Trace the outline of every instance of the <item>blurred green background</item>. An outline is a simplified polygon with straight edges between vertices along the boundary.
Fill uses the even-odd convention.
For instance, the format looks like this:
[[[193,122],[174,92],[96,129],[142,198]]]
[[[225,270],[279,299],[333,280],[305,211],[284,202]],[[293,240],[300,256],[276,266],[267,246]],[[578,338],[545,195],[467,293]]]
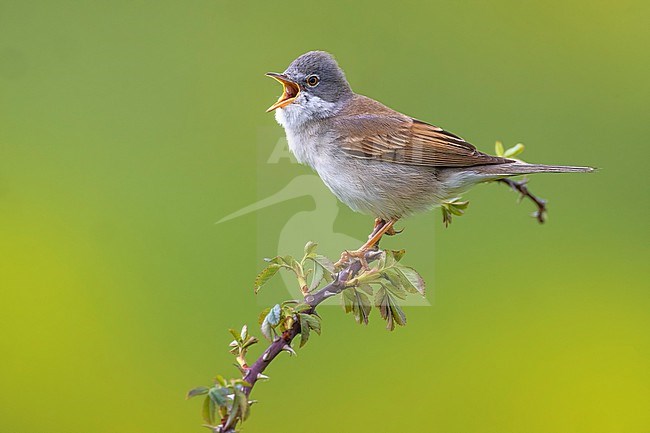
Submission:
[[[315,207],[309,197],[297,198],[216,226],[218,219],[285,186],[308,169],[288,163],[263,163],[284,132],[264,110],[279,96],[280,88],[262,74],[282,70],[295,56],[315,48],[335,53],[354,89],[413,116],[438,124],[491,152],[496,141],[527,144],[523,159],[536,162],[594,165],[603,168],[594,175],[534,176],[530,188],[549,200],[550,222],[540,227],[529,215],[531,203],[516,204],[516,195],[500,185],[479,186],[466,197],[472,202],[466,215],[444,230],[438,211],[402,222],[405,232],[384,245],[407,250],[406,262],[417,268],[428,282],[430,307],[407,307],[409,325],[388,334],[375,311],[369,327],[359,327],[338,308],[323,308],[324,330],[295,358],[281,357],[268,371],[271,381],[255,388],[256,405],[245,431],[425,431],[445,433],[562,432],[650,432],[650,319],[647,161],[649,156],[649,3],[644,1],[266,2],[220,1],[0,1],[0,432],[202,432],[199,401],[184,401],[186,389],[209,383],[214,374],[235,375],[226,328],[255,323],[262,304],[288,298],[279,280],[265,290],[264,301],[254,298],[251,282],[288,218]],[[333,230],[360,239],[368,232],[372,220],[341,206]],[[296,251],[315,235],[307,226],[296,235]]]

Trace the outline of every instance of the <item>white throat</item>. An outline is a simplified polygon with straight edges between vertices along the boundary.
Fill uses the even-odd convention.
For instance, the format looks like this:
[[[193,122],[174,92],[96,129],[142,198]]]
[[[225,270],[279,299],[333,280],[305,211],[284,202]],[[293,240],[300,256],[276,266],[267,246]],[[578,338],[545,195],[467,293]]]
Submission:
[[[321,150],[320,141],[319,120],[330,117],[340,110],[336,103],[327,101],[312,95],[307,98],[303,95],[299,95],[296,101],[283,108],[277,109],[275,115],[276,120],[285,130],[289,148],[299,162],[317,169],[318,156]]]
[[[304,94],[300,94],[294,102],[283,108],[277,109],[275,115],[276,121],[286,130],[304,127],[306,123],[312,120],[316,120],[330,117],[338,111],[337,104],[333,102],[329,102],[315,96],[310,96],[307,98]]]

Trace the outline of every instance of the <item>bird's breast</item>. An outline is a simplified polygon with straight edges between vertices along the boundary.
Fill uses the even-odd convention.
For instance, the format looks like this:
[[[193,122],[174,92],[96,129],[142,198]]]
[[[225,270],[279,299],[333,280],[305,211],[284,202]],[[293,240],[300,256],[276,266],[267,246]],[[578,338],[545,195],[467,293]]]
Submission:
[[[300,126],[283,125],[288,143],[288,147],[299,163],[310,166],[314,170],[318,171],[318,167],[322,164],[333,144],[327,134],[323,134],[319,124],[315,122],[298,125]]]
[[[286,136],[289,148],[299,163],[308,165],[313,168],[315,168],[315,162],[313,156],[310,152],[311,147],[313,147],[311,143],[313,137],[311,137],[307,132],[286,129]]]

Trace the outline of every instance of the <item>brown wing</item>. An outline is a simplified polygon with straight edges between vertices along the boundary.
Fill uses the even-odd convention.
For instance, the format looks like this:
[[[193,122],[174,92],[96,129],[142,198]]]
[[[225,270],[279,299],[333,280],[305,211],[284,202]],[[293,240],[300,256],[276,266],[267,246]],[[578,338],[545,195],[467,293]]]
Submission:
[[[342,148],[351,155],[359,158],[384,160],[390,162],[412,165],[439,167],[465,167],[478,165],[506,163],[510,160],[485,154],[479,151],[472,145],[461,138],[440,128],[415,119],[404,116],[360,114],[339,118],[338,130],[347,132],[339,136]]]

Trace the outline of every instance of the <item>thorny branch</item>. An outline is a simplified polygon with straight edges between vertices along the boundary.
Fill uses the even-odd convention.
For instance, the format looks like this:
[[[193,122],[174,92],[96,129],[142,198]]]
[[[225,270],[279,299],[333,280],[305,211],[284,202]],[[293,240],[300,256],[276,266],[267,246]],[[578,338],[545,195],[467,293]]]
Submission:
[[[250,366],[246,360],[249,348],[260,340],[248,333],[248,327],[244,326],[241,331],[229,330],[234,338],[230,345],[230,352],[235,356],[241,376],[227,380],[218,375],[211,387],[199,387],[189,391],[188,397],[204,396],[203,405],[203,417],[207,426],[215,433],[234,433],[239,423],[245,421],[250,413],[250,407],[255,401],[248,399],[257,381],[267,378],[263,373],[272,361],[283,351],[295,354],[294,347],[304,347],[312,332],[321,333],[321,318],[316,312],[316,308],[327,299],[339,295],[346,313],[352,313],[357,323],[367,324],[371,309],[376,306],[389,331],[397,325],[406,325],[406,317],[399,303],[410,293],[424,296],[425,284],[420,275],[412,268],[400,263],[405,251],[380,250],[376,247],[366,252],[364,256],[343,263],[339,271],[330,260],[316,252],[317,243],[307,242],[302,260],[287,255],[266,259],[267,265],[258,275],[254,282],[256,292],[270,280],[281,269],[293,272],[303,293],[303,299],[286,301],[264,310],[259,317],[260,331],[271,343]],[[299,337],[299,343],[292,344]],[[372,268],[366,265],[372,263]]]
[[[291,342],[300,332],[300,322],[296,320],[290,330],[283,332],[281,336],[278,336],[248,370],[244,377],[244,381],[248,383],[244,388],[244,393],[248,396],[260,376],[277,355],[284,350],[291,350]],[[311,307],[306,313],[313,314],[317,306],[327,299],[339,294],[346,288],[346,284],[361,270],[361,262],[356,260],[346,268],[338,273],[334,281],[324,287],[315,293],[305,296],[305,303]],[[377,259],[382,252],[377,250],[373,250],[366,253],[366,261],[371,262]]]
[[[507,178],[505,179],[500,179],[497,181],[505,184],[509,186],[516,192],[520,193],[522,198],[527,197],[537,206],[537,210],[533,214],[540,224],[544,223],[545,221],[547,209],[546,208],[546,200],[540,198],[535,195],[528,190],[527,184],[528,180],[516,181]]]
[[[366,263],[371,263],[379,259],[385,269],[365,270],[359,258],[346,264],[344,268],[332,276],[333,280],[319,290],[303,291],[304,298],[302,302],[288,301],[273,308],[278,312],[268,311],[262,324],[262,332],[266,337],[273,336],[271,343],[251,366],[246,363],[245,356],[249,347],[258,342],[257,338],[248,335],[248,328],[244,327],[240,335],[231,330],[235,339],[231,344],[231,352],[237,356],[238,366],[242,374],[241,379],[232,379],[228,382],[219,375],[213,388],[202,387],[196,388],[188,392],[188,398],[205,394],[204,407],[204,417],[208,423],[206,426],[216,433],[234,433],[239,422],[247,418],[249,406],[255,402],[248,399],[258,380],[267,378],[263,373],[272,361],[283,351],[295,354],[292,343],[297,336],[301,336],[300,347],[306,343],[310,329],[320,334],[320,318],[316,313],[316,307],[326,300],[340,294],[347,289],[356,290],[364,281],[367,291],[370,284],[379,282],[381,278],[385,278],[384,271],[388,274],[398,269],[408,273],[411,268],[396,265],[403,252],[390,252],[392,258],[386,259],[387,253],[378,249],[374,249],[367,252],[364,257]],[[270,259],[267,268],[261,272],[256,281],[256,291],[281,268],[285,267],[294,271],[302,288],[306,284],[308,272],[304,271],[304,262],[309,257],[316,263],[322,262],[323,257],[315,254],[315,244],[309,242],[305,249],[305,258],[300,262],[288,256]],[[403,314],[397,305],[391,305],[389,310],[382,310],[382,317],[394,308]],[[370,306],[354,305],[355,312]],[[317,282],[326,277],[313,275],[313,281]],[[284,323],[284,328],[279,334],[273,327],[282,328]],[[313,322],[306,325],[303,318]],[[273,326],[265,328],[267,321]],[[391,294],[383,297],[390,298]]]
[[[540,224],[544,223],[546,218],[546,201],[536,196],[529,191],[526,185],[528,181],[527,179],[520,181],[515,181],[511,179],[506,178],[495,181],[508,185],[516,192],[520,193],[520,199],[527,197],[537,206],[537,210],[532,215],[537,219]],[[516,157],[524,151],[524,145],[520,143],[508,149],[504,149],[503,145],[499,140],[495,144],[495,152],[497,156],[513,159],[517,159]]]

